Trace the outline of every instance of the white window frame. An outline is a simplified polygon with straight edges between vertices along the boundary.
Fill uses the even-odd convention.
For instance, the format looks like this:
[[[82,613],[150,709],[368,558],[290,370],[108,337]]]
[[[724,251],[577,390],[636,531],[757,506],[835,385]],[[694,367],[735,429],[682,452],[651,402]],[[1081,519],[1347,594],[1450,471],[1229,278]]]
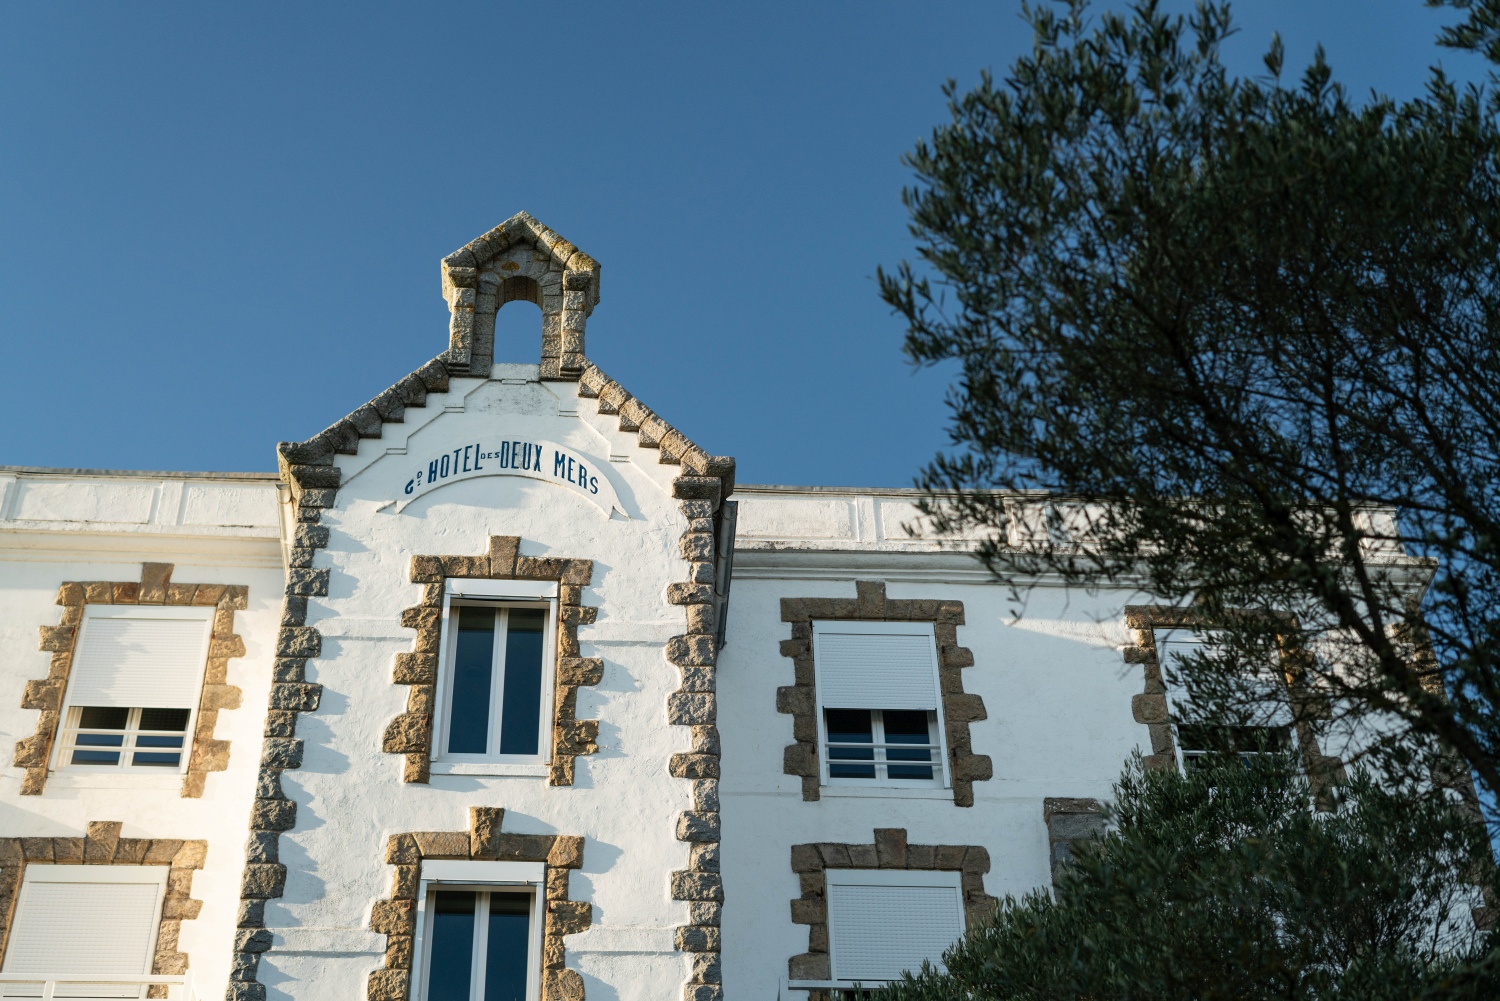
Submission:
[[[73,710],[84,708],[73,704],[75,674],[71,672],[59,715],[57,739],[51,753],[53,771],[65,770],[78,773],[104,773],[181,775],[186,772],[191,758],[209,651],[213,636],[212,624],[215,608],[204,606],[107,605],[85,605],[73,648],[75,656],[85,642],[90,621],[102,618],[200,619],[208,624],[199,660],[199,667],[183,738],[179,764],[176,768],[128,764],[124,745],[118,764],[72,764],[67,759],[75,746],[71,738],[79,729],[93,729],[72,726]],[[131,707],[131,718],[138,719],[138,710],[149,706]]]
[[[1158,667],[1161,674],[1165,702],[1172,732],[1174,757],[1179,771],[1186,775],[1188,758],[1199,758],[1207,756],[1208,752],[1199,750],[1185,751],[1183,740],[1179,730],[1179,716],[1175,706],[1187,707],[1189,703],[1186,698],[1178,698],[1179,689],[1168,680],[1166,656],[1175,647],[1179,650],[1207,645],[1206,634],[1213,631],[1186,627],[1169,627],[1153,630],[1153,640],[1158,653]],[[1267,724],[1260,729],[1285,729],[1288,734],[1288,749],[1300,754],[1300,743],[1295,727],[1288,722],[1284,724]],[[1242,757],[1260,752],[1237,752]]]
[[[555,706],[556,637],[559,609],[557,582],[478,579],[450,579],[446,581],[440,629],[440,654],[435,699],[439,710],[433,723],[433,765],[455,767],[456,772],[477,766],[545,766],[550,762]],[[538,753],[534,755],[451,753],[446,750],[451,706],[458,629],[454,628],[454,609],[463,605],[546,610],[543,641]],[[504,688],[504,645],[498,636],[493,651],[490,717],[492,727],[499,724]]]
[[[439,888],[486,893],[501,890],[520,888],[530,893],[531,899],[527,964],[527,1001],[539,1001],[541,961],[545,920],[546,863],[438,860],[421,862],[414,942],[414,970],[418,971],[417,981],[412,987],[413,1001],[425,1001],[428,986],[433,892]],[[486,924],[476,920],[476,939]],[[480,952],[477,948],[473,954],[477,967]]]
[[[873,788],[951,788],[941,686],[934,627],[932,623],[834,620],[813,620],[813,653],[815,677],[815,709],[817,729],[820,781],[823,786],[844,786]],[[934,777],[930,780],[881,778],[878,766],[875,778],[831,777],[823,684],[817,674],[819,661],[819,637],[823,631],[842,633],[862,633],[872,635],[909,635],[922,632],[928,638],[933,689],[938,705],[931,712],[936,738],[936,760],[932,762]],[[878,728],[872,716],[872,738],[876,738],[873,746],[882,748],[883,721]],[[872,711],[880,707],[832,707],[837,708],[854,708]],[[918,765],[922,762],[899,762]]]
[[[13,922],[24,919],[23,907],[27,901],[27,886],[39,882],[66,883],[125,883],[157,886],[155,905],[151,921],[152,943],[159,934],[166,886],[170,870],[168,866],[100,865],[29,863],[24,866]],[[156,950],[153,944],[148,948],[144,967],[140,972],[140,976],[150,976],[155,959]],[[57,971],[63,974],[62,982],[68,982],[65,971]],[[88,978],[97,982],[102,978]],[[112,984],[117,981],[102,981]]]
[[[961,871],[948,870],[883,870],[825,869],[825,885],[827,889],[835,885],[874,886],[898,886],[952,889],[959,919],[960,936],[967,932],[967,914],[964,902]],[[838,933],[830,910],[827,916],[828,950],[831,980],[824,982],[792,982],[789,986],[796,989],[804,985],[806,990],[821,987],[875,987],[883,985],[889,981],[859,981],[839,977]]]

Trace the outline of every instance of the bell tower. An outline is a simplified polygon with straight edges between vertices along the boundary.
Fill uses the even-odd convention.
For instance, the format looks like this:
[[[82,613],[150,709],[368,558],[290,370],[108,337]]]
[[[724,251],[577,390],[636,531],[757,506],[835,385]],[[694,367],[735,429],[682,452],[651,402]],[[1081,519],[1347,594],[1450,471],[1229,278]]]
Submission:
[[[508,302],[524,299],[537,305],[542,312],[541,379],[577,382],[585,364],[585,324],[599,300],[600,264],[524,211],[442,259],[442,291],[450,309],[450,345],[445,359],[451,372],[488,378],[494,359],[495,312]]]

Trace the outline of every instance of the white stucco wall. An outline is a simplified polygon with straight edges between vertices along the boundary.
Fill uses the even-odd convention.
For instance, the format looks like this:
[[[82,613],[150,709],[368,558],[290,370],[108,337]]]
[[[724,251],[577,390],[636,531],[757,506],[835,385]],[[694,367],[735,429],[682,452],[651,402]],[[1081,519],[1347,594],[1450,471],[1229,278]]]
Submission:
[[[191,896],[204,902],[198,918],[182,922],[179,949],[186,953],[199,996],[221,997],[228,977],[249,810],[269,686],[271,651],[283,585],[275,475],[97,474],[0,469],[0,770],[0,837],[80,837],[90,821],[122,821],[122,838],[204,839],[209,843],[205,867],[194,875]],[[235,629],[245,642],[246,656],[229,660],[227,682],[243,689],[241,707],[220,711],[214,737],[231,742],[228,771],[209,772],[203,798],[181,798],[182,774],[52,772],[41,795],[19,796],[23,770],[10,764],[14,742],[35,732],[39,711],[20,709],[26,681],[47,677],[51,654],[38,650],[39,626],[56,626],[63,610],[54,602],[63,581],[138,581],[146,561],[173,563],[176,583],[248,584],[248,608],[235,614]]]
[[[797,491],[742,487],[738,492],[740,533],[726,647],[719,659],[720,719],[724,750],[723,798],[725,914],[724,974],[728,998],[774,997],[790,957],[808,950],[808,928],[791,922],[790,903],[801,892],[790,862],[791,844],[822,841],[869,844],[875,827],[905,827],[911,843],[984,845],[992,857],[984,888],[993,895],[1019,894],[1050,883],[1044,797],[1106,797],[1132,750],[1146,742],[1146,728],[1132,720],[1131,697],[1142,690],[1142,669],[1123,662],[1120,648],[1131,640],[1122,623],[1123,593],[1087,597],[1048,587],[1034,592],[1018,620],[1005,588],[988,581],[982,567],[951,546],[909,537],[902,527],[918,520],[910,495],[901,492]],[[962,671],[965,692],[981,695],[988,717],[970,727],[974,752],[992,757],[994,778],[974,783],[975,806],[955,807],[950,789],[823,787],[819,802],[803,802],[800,778],[783,774],[783,748],[793,743],[792,717],[776,710],[776,688],[794,683],[793,661],[780,653],[780,642],[791,637],[790,625],[781,621],[781,598],[855,598],[855,580],[885,580],[888,599],[959,599],[966,611],[957,642],[971,649],[976,663]]]
[[[668,873],[687,867],[688,846],[674,837],[677,814],[690,807],[689,784],[668,774],[670,754],[688,749],[687,729],[666,725],[666,698],[679,687],[679,673],[663,656],[665,640],[683,631],[683,612],[665,601],[666,587],[686,574],[676,543],[686,525],[671,494],[671,478],[679,473],[588,406],[581,416],[573,384],[540,384],[535,366],[497,366],[491,381],[459,378],[377,439],[361,441],[358,455],[337,458],[343,477],[336,507],[322,514],[332,536],[314,566],[331,568],[329,596],[310,599],[307,623],[324,634],[321,657],[308,662],[308,680],[324,685],[321,708],[300,717],[297,735],[306,742],[302,767],[283,773],[283,787],[298,804],[297,827],[281,837],[281,859],[289,868],[285,894],[267,907],[265,924],[277,934],[276,947],[262,960],[260,977],[272,998],[363,997],[367,975],[379,966],[385,938],[368,930],[371,904],[390,895],[392,868],[383,862],[387,837],[405,831],[466,831],[470,806],[503,807],[505,832],[584,835],[584,865],[571,875],[570,898],[593,904],[593,928],[565,940],[570,966],[582,972],[589,1001],[629,1000],[680,996],[687,960],[673,950],[673,929],[687,920],[687,905],[669,899]],[[604,681],[578,692],[577,718],[600,720],[599,753],[577,758],[575,785],[555,788],[540,776],[433,775],[429,784],[402,783],[402,755],[381,752],[385,726],[405,710],[409,687],[391,682],[395,654],[413,649],[414,631],[400,627],[401,610],[419,604],[422,587],[409,581],[411,555],[483,555],[490,535],[520,536],[522,555],[592,559],[595,573],[582,602],[599,608],[597,624],[580,626],[581,654],[604,659]],[[397,512],[394,504],[419,461],[472,442],[502,439],[551,440],[592,458],[613,484],[629,516],[609,515],[567,488],[517,477],[484,477],[438,487]]]

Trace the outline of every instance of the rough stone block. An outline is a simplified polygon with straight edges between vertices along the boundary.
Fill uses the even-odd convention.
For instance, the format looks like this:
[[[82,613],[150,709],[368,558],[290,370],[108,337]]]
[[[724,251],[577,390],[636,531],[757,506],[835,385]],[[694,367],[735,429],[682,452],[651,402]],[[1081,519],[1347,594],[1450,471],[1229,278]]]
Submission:
[[[667,706],[668,723],[676,725],[713,724],[716,719],[716,698],[713,693],[674,693],[668,697]]]
[[[712,778],[716,779],[720,777],[720,760],[718,755],[677,753],[671,756],[669,771],[674,777],[695,779],[704,778]]]
[[[672,872],[670,879],[670,891],[673,899],[687,901],[696,900],[723,901],[723,891],[721,879],[717,874],[699,873],[688,871]]]
[[[245,898],[273,898],[282,896],[286,874],[285,866],[278,864],[259,863],[246,865],[242,880],[241,896]]]
[[[720,950],[720,928],[711,926],[681,926],[676,929],[675,940],[677,950],[684,952],[716,952]]]
[[[814,954],[808,953],[791,957],[788,964],[788,978],[794,980],[830,980],[830,962],[828,954]]]
[[[583,863],[584,838],[576,836],[566,836],[558,835],[555,839],[546,859],[548,865],[559,868],[580,868]]]
[[[907,868],[907,833],[905,829],[893,828],[879,829],[874,830],[874,842],[880,868]]]
[[[678,840],[690,842],[717,842],[720,837],[720,816],[717,812],[695,811],[684,811],[679,815],[676,828],[676,835]]]

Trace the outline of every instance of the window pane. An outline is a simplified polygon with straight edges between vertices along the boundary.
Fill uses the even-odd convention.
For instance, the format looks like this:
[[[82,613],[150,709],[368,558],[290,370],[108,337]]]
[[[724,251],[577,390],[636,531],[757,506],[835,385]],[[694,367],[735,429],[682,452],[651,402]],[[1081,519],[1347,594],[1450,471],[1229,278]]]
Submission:
[[[151,731],[181,732],[186,730],[190,713],[188,709],[143,708],[141,712],[140,729]]]
[[[81,707],[80,712],[80,718],[79,727],[87,729],[125,729],[127,725],[129,708],[99,707]]]
[[[874,762],[874,747],[839,747],[830,745],[852,743],[874,745],[872,714],[869,710],[826,709],[825,722],[828,738],[829,773],[831,777],[848,778],[875,778],[874,764],[856,764],[852,762]]]
[[[1284,750],[1290,745],[1287,729],[1278,727],[1222,726],[1203,724],[1179,724],[1178,735],[1184,753],[1194,752],[1247,753]]]
[[[435,893],[428,984],[425,1001],[470,1001],[474,928],[477,893],[470,891],[439,891]]]
[[[181,760],[181,753],[151,752],[136,752],[132,757],[132,764],[138,766],[166,766],[175,767],[179,765]]]
[[[458,606],[458,628],[452,677],[453,685],[448,733],[448,752],[482,754],[488,751],[489,709],[491,698],[496,611],[491,608]]]
[[[508,611],[505,659],[505,678],[501,719],[500,754],[538,754],[540,722],[543,643],[546,612],[540,609],[512,609]]]
[[[884,742],[888,744],[907,744],[926,745],[931,743],[929,719],[931,714],[924,711],[900,710],[886,710],[882,713],[885,735]],[[930,780],[934,777],[931,765],[896,764],[899,762],[933,762],[932,751],[926,747],[916,748],[888,747],[885,752],[888,763],[887,774],[891,779],[909,779]]]
[[[491,893],[485,964],[485,1001],[525,1001],[531,895],[514,893]]]

